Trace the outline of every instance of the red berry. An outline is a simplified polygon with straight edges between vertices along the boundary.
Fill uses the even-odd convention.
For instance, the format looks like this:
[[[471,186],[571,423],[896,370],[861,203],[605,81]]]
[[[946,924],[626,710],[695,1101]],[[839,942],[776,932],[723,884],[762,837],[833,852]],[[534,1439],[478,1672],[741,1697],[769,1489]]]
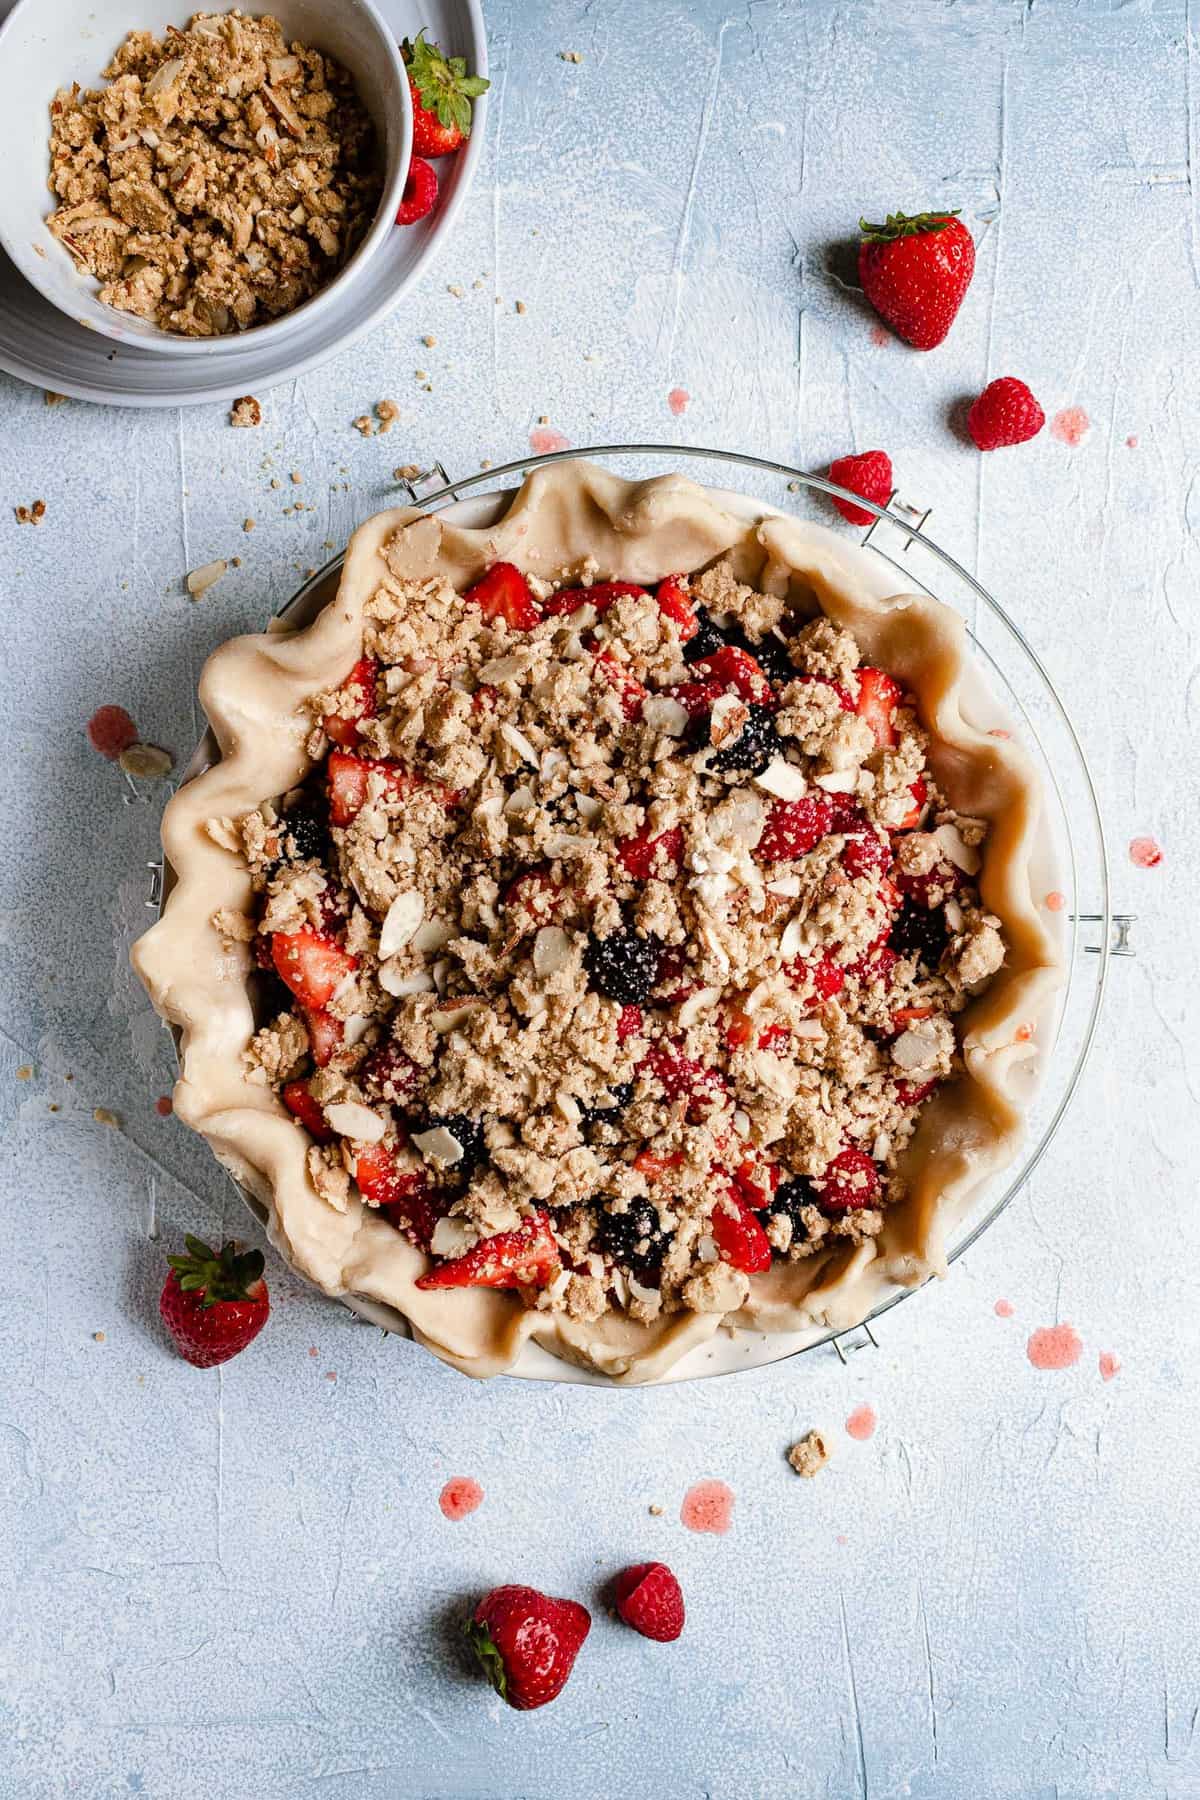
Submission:
[[[682,642],[689,642],[699,632],[699,622],[686,590],[682,584],[684,578],[679,576],[668,576],[659,583],[656,596],[660,611],[676,624]]]
[[[1015,377],[1004,377],[991,381],[971,406],[968,416],[968,430],[978,449],[984,452],[1025,442],[1036,436],[1045,424],[1044,412],[1025,383]]]
[[[614,1597],[619,1616],[643,1636],[658,1642],[670,1642],[679,1639],[684,1627],[685,1611],[682,1593],[678,1580],[666,1565],[659,1561],[629,1566],[617,1576],[614,1583]]]
[[[852,713],[856,710],[855,701],[843,685],[826,676],[802,673],[797,673],[792,679],[807,684],[818,684],[829,688],[836,696],[843,711]]]
[[[248,1346],[263,1328],[269,1314],[268,1292],[262,1277],[263,1255],[259,1250],[239,1253],[234,1242],[226,1242],[219,1253],[191,1235],[185,1237],[186,1253],[167,1257],[171,1268],[160,1298],[160,1313],[181,1354],[196,1367],[211,1367],[225,1362]]]
[[[468,75],[465,60],[458,57],[448,58],[439,46],[426,42],[423,29],[414,41],[405,40],[400,48],[407,71],[412,99],[414,151],[421,156],[442,156],[458,150],[471,130],[472,101],[491,85],[484,78]]]
[[[922,1083],[913,1083],[898,1078],[893,1086],[897,1098],[904,1106],[915,1107],[921,1105],[940,1083],[934,1078]]]
[[[669,880],[677,873],[683,851],[683,834],[681,828],[675,827],[653,836],[648,827],[640,832],[617,843],[617,855],[626,873],[636,881],[646,881],[656,876],[660,879]]]
[[[653,1045],[640,1066],[641,1072],[647,1072],[657,1080],[668,1102],[687,1097],[686,1117],[693,1120],[701,1117],[724,1098],[727,1089],[723,1077],[716,1071],[683,1054],[676,1046],[664,1040],[659,1040]]]
[[[530,869],[514,878],[504,893],[502,901],[508,932],[523,936],[555,920],[562,912],[566,899],[565,891],[546,869]]]
[[[647,590],[638,584],[618,581],[594,584],[590,587],[580,587],[558,590],[544,602],[543,611],[548,616],[560,616],[572,613],[586,604],[590,604],[598,615],[602,615],[619,598],[626,595],[646,595]]]
[[[759,855],[767,861],[792,861],[810,851],[832,829],[833,809],[830,799],[822,793],[815,793],[794,801],[774,801],[757,847]]]
[[[859,670],[859,691],[855,710],[872,728],[877,746],[889,747],[895,744],[895,733],[892,721],[894,710],[902,695],[902,689],[892,676],[885,671],[867,666]]]
[[[784,972],[792,986],[801,991],[811,989],[810,1011],[817,1011],[827,1001],[843,990],[846,970],[826,953],[814,959],[795,958],[784,965]]]
[[[332,741],[345,748],[354,748],[361,739],[360,723],[376,714],[375,680],[377,665],[372,658],[362,658],[354,666],[338,691],[350,697],[350,713],[340,710],[326,716],[323,722],[325,733]]]
[[[623,716],[631,722],[640,718],[647,691],[628,664],[623,663],[605,649],[592,644],[591,649],[594,660],[593,668],[618,692]]]
[[[417,1287],[424,1290],[469,1286],[481,1286],[493,1288],[544,1287],[561,1268],[561,1257],[546,1214],[539,1212],[523,1221],[519,1227],[481,1240],[461,1256],[440,1263],[417,1281]]]
[[[714,679],[699,681],[690,681],[676,684],[663,690],[664,694],[682,706],[691,720],[701,718],[710,712],[715,701],[723,695],[726,690],[722,682]]]
[[[934,348],[945,339],[969,286],[975,266],[975,247],[969,231],[953,213],[930,213],[912,216],[890,214],[883,226],[859,222],[863,235],[857,263],[864,292],[873,307],[903,340],[922,351]]]
[[[427,1178],[423,1170],[403,1170],[398,1165],[392,1150],[384,1142],[364,1148],[356,1158],[355,1179],[364,1200],[421,1249],[428,1251],[434,1227],[440,1215],[429,1192]]]
[[[322,933],[306,927],[294,933],[276,933],[272,940],[272,954],[276,971],[304,1008],[321,1009],[325,1007],[345,978],[358,967],[357,958],[343,950],[337,943]]]
[[[774,706],[778,704],[769,680],[756,658],[747,651],[737,646],[727,645],[694,665],[695,676],[702,681],[714,680],[721,683],[725,691],[731,691],[748,704],[767,706]]]
[[[643,1029],[643,1016],[641,1008],[635,1004],[626,1004],[621,1007],[617,1028],[617,1039],[619,1043],[640,1034]]]
[[[341,1046],[344,1033],[343,1023],[322,1008],[304,1009],[304,1019],[308,1034],[311,1053],[318,1067],[326,1067]]]
[[[464,1631],[481,1667],[500,1696],[514,1709],[531,1710],[552,1701],[563,1689],[590,1628],[590,1613],[575,1601],[552,1597],[526,1585],[507,1585],[496,1588],[481,1599]]]
[[[893,473],[890,459],[885,451],[876,450],[841,457],[832,462],[829,469],[829,479],[836,484],[882,507],[886,507],[893,491]],[[848,523],[857,526],[868,526],[874,522],[875,515],[836,496],[830,496],[833,504]]]
[[[462,596],[464,603],[478,606],[489,624],[502,616],[514,630],[529,630],[537,625],[541,616],[537,604],[524,576],[512,563],[501,562],[494,565]]]
[[[388,760],[374,760],[354,755],[339,749],[330,752],[326,762],[326,776],[330,800],[330,820],[336,826],[343,827],[351,823],[367,802],[370,776],[374,773],[381,777],[386,795],[404,799],[424,785],[420,777]],[[451,804],[453,798],[447,789],[442,791],[443,804]]]
[[[428,215],[436,202],[438,191],[438,178],[431,165],[415,154],[411,159],[400,204],[396,213],[395,224],[402,226],[412,225]]]
[[[363,1066],[359,1078],[370,1098],[403,1107],[423,1084],[425,1077],[419,1065],[393,1041],[388,1040],[373,1051]]]
[[[114,761],[137,741],[138,735],[135,723],[124,708],[114,705],[106,705],[100,707],[87,722],[86,730],[91,746],[107,759]]]
[[[852,877],[886,872],[891,865],[892,855],[889,844],[869,830],[864,833],[847,837],[841,857],[842,868]]]
[[[913,803],[911,808],[899,825],[898,830],[913,830],[919,825],[923,811],[928,799],[928,789],[924,778],[919,776],[909,787]]]
[[[849,1210],[873,1205],[879,1191],[879,1173],[870,1156],[860,1149],[849,1147],[840,1152],[827,1166],[822,1175],[813,1181],[813,1187],[820,1205],[829,1210]]]
[[[718,1202],[712,1213],[710,1224],[711,1234],[725,1262],[747,1273],[761,1272],[770,1267],[772,1256],[771,1246],[764,1230],[747,1200],[731,1188],[724,1199]]]
[[[326,1143],[331,1141],[334,1135],[326,1123],[323,1108],[310,1091],[307,1082],[303,1080],[296,1080],[285,1084],[281,1091],[281,1098],[288,1109],[308,1131],[317,1143]]]

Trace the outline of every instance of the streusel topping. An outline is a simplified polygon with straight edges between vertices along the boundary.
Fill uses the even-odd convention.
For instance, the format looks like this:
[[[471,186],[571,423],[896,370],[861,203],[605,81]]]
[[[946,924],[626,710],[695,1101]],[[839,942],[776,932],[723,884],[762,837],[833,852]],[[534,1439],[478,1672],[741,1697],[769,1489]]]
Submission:
[[[649,590],[575,569],[534,584],[503,563],[463,596],[448,581],[385,575],[367,606],[362,658],[345,681],[312,701],[311,779],[275,804],[209,826],[217,841],[240,841],[254,878],[254,914],[213,921],[231,943],[250,936],[269,994],[249,1062],[313,1137],[308,1166],[318,1195],[339,1211],[357,1191],[432,1258],[420,1286],[517,1286],[528,1304],[588,1321],[616,1308],[642,1321],[677,1311],[730,1313],[744,1302],[755,1273],[875,1236],[904,1191],[899,1161],[924,1103],[959,1067],[953,1017],[1002,965],[1005,943],[975,889],[985,825],[945,806],[926,761],[926,738],[909,699],[886,671],[863,667],[855,640],[824,618],[796,629],[777,598],[744,586],[725,562]]]

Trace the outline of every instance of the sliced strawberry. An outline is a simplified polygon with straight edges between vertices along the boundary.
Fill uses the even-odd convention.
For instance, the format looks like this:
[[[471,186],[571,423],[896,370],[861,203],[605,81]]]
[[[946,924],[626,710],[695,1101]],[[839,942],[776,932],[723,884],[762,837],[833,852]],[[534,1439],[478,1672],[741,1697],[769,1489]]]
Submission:
[[[879,1191],[879,1175],[875,1164],[867,1153],[855,1147],[848,1147],[840,1152],[827,1166],[822,1175],[812,1183],[819,1203],[827,1210],[849,1210],[873,1205]]]
[[[367,801],[369,777],[374,771],[383,777],[386,792],[403,799],[422,785],[420,778],[395,763],[358,757],[341,750],[330,751],[326,766],[330,803],[330,818],[333,825],[344,826],[352,822]]]
[[[649,1181],[654,1181],[662,1178],[683,1165],[685,1158],[683,1151],[673,1152],[665,1156],[643,1149],[633,1159],[632,1167]]]
[[[343,1023],[321,1008],[314,1008],[303,1011],[312,1055],[318,1067],[325,1067],[341,1047],[344,1031]]]
[[[572,613],[585,605],[591,605],[598,615],[603,613],[619,598],[626,595],[646,595],[647,589],[631,582],[615,581],[594,584],[590,587],[579,587],[559,590],[544,602],[543,611],[546,616],[560,616]]]
[[[322,1106],[310,1092],[307,1082],[303,1080],[296,1080],[285,1084],[281,1091],[281,1096],[286,1107],[308,1131],[317,1143],[323,1144],[331,1141],[334,1135],[326,1123]]]
[[[770,1267],[772,1256],[771,1246],[764,1230],[746,1199],[731,1187],[724,1202],[719,1202],[712,1214],[710,1224],[711,1233],[725,1262],[747,1273],[760,1272]]]
[[[358,959],[344,951],[332,938],[306,927],[295,933],[275,934],[271,944],[276,972],[306,1009],[323,1009],[345,979],[358,965]]]
[[[891,1014],[892,1025],[899,1031],[903,1031],[910,1024],[914,1022],[927,1019],[933,1016],[934,1010],[933,1006],[910,1006],[896,1009]]]
[[[628,665],[621,662],[607,650],[594,645],[590,647],[594,658],[594,668],[620,695],[622,712],[627,720],[633,721],[640,718],[647,691]]]
[[[719,680],[727,691],[731,691],[748,704],[767,706],[778,706],[778,700],[766,675],[758,661],[747,651],[737,646],[727,645],[693,666],[699,680]]]
[[[725,1041],[730,1049],[742,1048],[754,1039],[754,1026],[751,1017],[738,1007],[731,1007],[725,1029]],[[757,1036],[756,1042],[759,1049],[773,1048],[790,1038],[789,1028],[780,1022],[769,1026]]]
[[[939,1084],[937,1077],[921,1083],[913,1083],[903,1079],[895,1080],[894,1089],[897,1098],[901,1104],[910,1107],[919,1106],[929,1097]]]
[[[793,860],[809,852],[832,829],[833,809],[829,796],[817,792],[793,801],[777,801],[773,803],[757,847],[758,855],[769,862]]]
[[[859,694],[855,711],[871,726],[877,745],[883,747],[893,746],[896,740],[892,716],[903,690],[887,671],[869,667],[859,670]]]
[[[848,836],[840,858],[843,869],[852,877],[885,873],[890,867],[892,860],[891,846],[871,829],[861,833]]]
[[[482,1286],[494,1288],[545,1287],[561,1267],[561,1257],[546,1214],[539,1211],[514,1230],[503,1232],[482,1240],[461,1256],[441,1263],[418,1280],[417,1287],[424,1290],[468,1286]]]
[[[363,1066],[359,1076],[362,1084],[372,1098],[399,1106],[405,1105],[425,1082],[425,1074],[418,1064],[393,1041],[389,1040],[373,1051]]]
[[[656,595],[659,610],[677,626],[681,641],[685,643],[691,640],[699,631],[699,622],[688,595],[682,584],[683,576],[668,576],[659,583]]]
[[[832,690],[836,696],[843,711],[852,713],[856,711],[856,704],[848,690],[841,684],[826,676],[811,674],[797,674],[793,679],[806,684],[816,684],[824,686]]]
[[[693,1121],[703,1116],[725,1097],[728,1086],[720,1073],[687,1056],[675,1045],[660,1039],[652,1047],[639,1067],[656,1079],[670,1103],[684,1096],[687,1102],[686,1116]]]
[[[809,1012],[818,1011],[823,1004],[841,992],[844,986],[846,970],[825,952],[811,959],[796,958],[784,964],[784,972],[792,986],[801,991],[811,988],[813,996],[809,1006]]]
[[[684,708],[691,720],[703,718],[710,712],[714,703],[726,691],[723,683],[715,679],[681,682],[662,690],[665,697],[671,698]]]
[[[908,787],[914,803],[897,829],[902,830],[913,830],[919,825],[928,797],[927,784],[921,776]]]
[[[403,1231],[418,1248],[428,1250],[434,1227],[441,1215],[430,1194],[426,1174],[421,1170],[403,1170],[398,1167],[392,1150],[383,1142],[367,1147],[358,1154],[355,1166],[355,1179],[364,1201],[377,1210],[397,1229]]]
[[[644,881],[656,876],[660,879],[669,880],[677,873],[683,855],[683,834],[681,828],[673,827],[654,836],[647,827],[632,836],[618,841],[616,848],[618,857],[627,874],[636,881]]]
[[[339,690],[339,694],[349,697],[351,711],[340,709],[326,716],[323,722],[324,731],[331,740],[345,748],[352,748],[361,741],[360,722],[375,716],[377,708],[375,686],[377,665],[373,659],[364,657],[356,663]]]
[[[754,1210],[761,1210],[766,1207],[779,1187],[781,1175],[778,1165],[762,1161],[752,1156],[744,1159],[734,1172],[733,1179],[741,1195]]]
[[[478,606],[489,623],[503,617],[514,630],[529,630],[537,625],[541,616],[537,604],[525,578],[513,563],[501,562],[492,566],[481,579],[462,596],[464,602]]]
[[[632,1003],[622,1005],[617,1026],[617,1042],[622,1043],[642,1032],[644,1021],[641,1007]]]

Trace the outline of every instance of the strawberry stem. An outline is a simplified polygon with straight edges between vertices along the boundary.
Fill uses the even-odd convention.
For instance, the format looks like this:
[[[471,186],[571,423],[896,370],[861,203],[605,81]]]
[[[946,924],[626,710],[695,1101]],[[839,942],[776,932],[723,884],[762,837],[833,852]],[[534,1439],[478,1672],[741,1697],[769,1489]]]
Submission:
[[[507,1688],[507,1676],[502,1657],[493,1640],[488,1625],[470,1620],[464,1626],[464,1633],[482,1670],[501,1698],[506,1698]]]
[[[230,1240],[223,1245],[219,1253],[194,1236],[185,1237],[186,1253],[167,1256],[168,1263],[177,1275],[180,1289],[185,1292],[203,1294],[202,1305],[207,1308],[224,1301],[244,1301],[251,1298],[249,1291],[262,1277],[264,1265],[263,1253],[257,1250],[239,1253],[236,1242]]]
[[[900,212],[888,216],[884,224],[873,224],[860,217],[859,228],[864,240],[870,242],[893,242],[905,237],[937,232],[946,229],[959,214],[961,208],[945,212],[906,215]]]
[[[470,133],[472,101],[487,90],[490,84],[486,79],[468,74],[465,58],[447,57],[439,47],[425,41],[424,27],[415,40],[405,39],[401,46],[402,57],[419,96],[422,110],[433,113],[444,128],[456,127],[464,137]]]

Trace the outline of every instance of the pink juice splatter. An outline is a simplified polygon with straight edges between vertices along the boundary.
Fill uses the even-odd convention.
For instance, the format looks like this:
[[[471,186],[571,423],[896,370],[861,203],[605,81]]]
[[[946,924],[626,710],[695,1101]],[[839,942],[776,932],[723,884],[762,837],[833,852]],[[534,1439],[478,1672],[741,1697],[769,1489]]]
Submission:
[[[482,1486],[471,1477],[457,1476],[447,1481],[440,1492],[438,1504],[444,1516],[451,1521],[461,1521],[479,1508],[485,1498]]]
[[[1066,897],[1061,891],[1053,890],[1046,894],[1044,902],[1047,910],[1056,913],[1063,911],[1066,904]]]
[[[570,448],[569,441],[561,432],[549,427],[535,427],[529,434],[530,447],[536,454],[546,454]]]
[[[1005,1319],[1011,1318],[1014,1314],[1013,1304],[1007,1298],[1001,1298],[996,1301],[993,1309],[996,1316]]]
[[[1062,410],[1055,415],[1050,426],[1051,435],[1061,442],[1072,448],[1077,447],[1090,430],[1091,422],[1086,412],[1081,407],[1073,406]]]
[[[873,1436],[877,1426],[877,1415],[871,1404],[863,1403],[853,1410],[845,1422],[845,1428],[849,1436],[858,1441],[865,1442]]]
[[[160,1117],[169,1117],[173,1111],[173,1103],[170,1096],[164,1095],[157,1098],[155,1102],[155,1110]]]
[[[889,343],[890,335],[886,327],[878,323],[872,325],[870,334],[872,343],[878,347],[884,347]]]
[[[1038,1328],[1029,1337],[1026,1348],[1029,1361],[1037,1369],[1043,1371],[1061,1371],[1073,1366],[1079,1361],[1083,1347],[1081,1338],[1072,1325],[1062,1323],[1054,1326]]]
[[[672,414],[677,417],[681,416],[686,410],[690,401],[690,395],[687,390],[680,387],[675,387],[670,390],[667,397],[667,404]]]
[[[1132,449],[1137,449],[1139,441],[1137,435],[1130,435],[1125,439],[1126,447]]]
[[[1113,1352],[1100,1352],[1098,1360],[1098,1367],[1102,1380],[1108,1382],[1120,1371],[1122,1366],[1118,1358]]]
[[[725,1534],[730,1529],[735,1498],[733,1491],[724,1483],[718,1480],[707,1480],[698,1483],[689,1489],[682,1502],[680,1513],[681,1521],[689,1530],[700,1533]]]
[[[1145,869],[1156,867],[1162,861],[1163,853],[1155,839],[1149,836],[1134,837],[1129,846],[1129,857],[1135,866]]]

